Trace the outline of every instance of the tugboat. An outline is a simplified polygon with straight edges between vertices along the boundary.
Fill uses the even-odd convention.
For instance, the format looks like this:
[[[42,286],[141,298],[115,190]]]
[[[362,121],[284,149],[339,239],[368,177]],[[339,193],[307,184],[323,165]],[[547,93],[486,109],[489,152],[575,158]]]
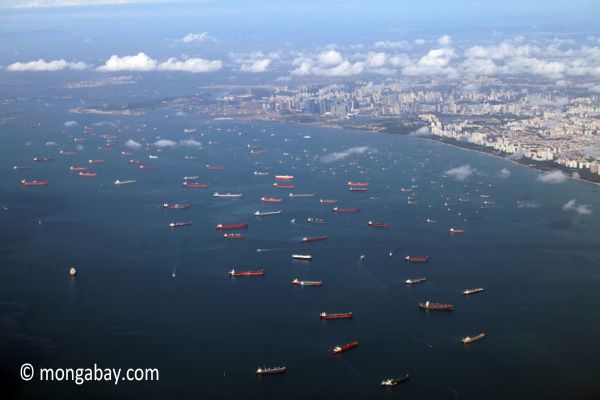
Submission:
[[[428,310],[443,311],[453,311],[453,305],[451,304],[433,303],[429,301],[424,302],[426,303],[419,303],[419,307],[422,309]]]
[[[272,367],[270,368],[262,367],[257,368],[256,373],[256,375],[262,376],[263,375],[270,375],[286,373],[287,369],[284,365],[280,367]]]
[[[338,345],[331,349],[330,353],[334,355],[347,351],[356,347],[358,347],[359,343],[358,341],[353,341],[353,342],[340,346]]]
[[[472,337],[468,336],[460,340],[464,344],[469,344],[476,341],[480,340],[486,337],[486,333],[482,332],[481,333],[477,335]]]
[[[400,383],[406,382],[410,379],[410,375],[406,374],[404,377],[398,378],[391,378],[385,379],[380,382],[380,386],[383,387],[390,387],[395,386]]]

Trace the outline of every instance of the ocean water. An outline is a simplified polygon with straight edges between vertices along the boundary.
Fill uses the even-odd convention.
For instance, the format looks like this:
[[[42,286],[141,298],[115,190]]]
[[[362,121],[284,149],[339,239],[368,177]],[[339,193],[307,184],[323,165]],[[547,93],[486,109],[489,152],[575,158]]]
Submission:
[[[568,399],[599,398],[600,274],[600,187],[569,180],[555,185],[538,182],[539,173],[507,161],[411,137],[265,122],[245,122],[186,116],[166,118],[164,109],[139,117],[76,116],[49,110],[7,121],[0,129],[0,379],[6,398],[135,398],[388,399]],[[17,372],[24,361],[39,367],[159,368],[161,381],[120,383],[22,382]],[[155,142],[160,137],[179,143],[160,152],[135,150],[133,158],[120,156],[125,140]],[[224,240],[216,223],[249,223],[245,240]],[[71,165],[84,166],[89,158],[106,158],[106,164],[92,166],[99,176],[85,179],[66,169]],[[423,312],[417,305],[426,300],[455,304],[453,313]],[[231,279],[226,274],[229,269],[267,269],[265,277]],[[274,174],[294,174],[296,189],[285,190],[273,188]],[[388,391],[378,388],[380,379],[411,374],[411,380]],[[255,377],[257,366],[288,366],[285,376]],[[183,175],[199,175],[210,189],[183,189],[181,185]],[[319,198],[337,199],[339,207],[361,207],[361,213],[335,214]],[[322,321],[317,316],[322,312],[354,312],[353,320]],[[101,133],[118,136],[113,152],[99,151]],[[334,357],[328,349],[355,340],[361,342],[358,348]],[[86,138],[76,157],[60,157],[58,150],[75,150],[74,136]],[[293,287],[290,281],[295,278],[324,281],[323,287]],[[368,192],[349,193],[346,181],[369,182]],[[571,199],[592,209],[590,215],[562,208]],[[142,159],[159,169],[147,172],[128,164],[129,158]],[[462,182],[444,173],[457,166],[472,172]],[[48,187],[20,187],[20,179],[48,179]],[[431,256],[428,264],[407,264],[403,259],[407,254]],[[231,200],[212,198],[213,191],[244,193],[244,198]],[[162,210],[162,202],[190,202],[189,210]],[[465,347],[460,338],[486,331],[486,339]],[[328,235],[327,241],[300,244],[302,236]],[[313,262],[292,261],[293,252],[312,253]],[[282,204],[260,204],[261,196],[285,197]],[[168,222],[190,220],[193,226],[169,230]],[[465,298],[463,289],[482,286],[486,292]],[[388,230],[367,227],[368,220],[391,223]],[[202,148],[186,147],[178,141],[192,138],[203,143]],[[256,218],[253,212],[280,210],[282,215]],[[114,186],[114,179],[139,179],[134,185]],[[424,284],[406,286],[405,279],[426,276]],[[288,193],[316,193],[312,198],[287,198]],[[35,156],[54,156],[49,163],[32,163]],[[326,219],[323,225],[307,224],[308,216]],[[263,147],[263,154],[249,154],[247,145]],[[96,124],[94,135],[82,133],[82,126]],[[74,128],[64,128],[63,121],[74,119],[80,124]],[[225,166],[223,171],[206,171],[205,164]],[[67,276],[70,265],[79,269],[76,279]],[[450,227],[466,229],[464,235],[449,234]],[[28,170],[11,171],[13,165],[32,166]],[[416,196],[418,204],[407,204],[408,195]],[[32,122],[43,122],[43,128],[28,128]],[[270,176],[254,176],[253,171],[268,171]],[[183,133],[185,127],[198,129],[193,133]],[[503,167],[511,174],[500,178]]]

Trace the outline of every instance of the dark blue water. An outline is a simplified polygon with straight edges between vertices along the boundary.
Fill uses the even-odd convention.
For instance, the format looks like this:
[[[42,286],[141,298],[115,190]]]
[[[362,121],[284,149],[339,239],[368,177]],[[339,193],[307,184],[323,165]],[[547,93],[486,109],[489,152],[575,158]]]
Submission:
[[[0,127],[0,277],[0,382],[8,398],[170,398],[355,399],[378,398],[451,399],[598,398],[600,392],[597,339],[600,334],[600,188],[573,181],[550,186],[536,180],[539,173],[506,161],[413,138],[280,124],[222,121],[186,116],[164,119],[165,111],[138,117],[90,117],[44,112],[11,120]],[[137,383],[25,383],[17,377],[22,362],[49,367],[159,368],[160,382]],[[136,150],[134,158],[147,160],[147,154],[159,154],[155,171],[138,170],[119,154],[126,139],[154,142],[158,136],[178,141],[192,137],[203,143],[203,149],[178,146],[159,153]],[[289,191],[272,188],[275,173],[295,175],[296,193],[316,193],[314,198],[285,199],[282,204],[260,204],[261,196],[285,197]],[[250,223],[245,240],[224,240],[215,227],[216,223]],[[106,158],[106,164],[94,166],[96,178],[81,178],[66,168],[85,164],[89,158]],[[424,300],[454,303],[454,313],[422,312],[417,304]],[[266,268],[263,278],[229,279],[227,270]],[[253,371],[260,366],[287,365],[286,375],[257,378]],[[340,207],[361,207],[359,214],[335,214],[318,198],[336,198]],[[411,381],[388,391],[379,390],[380,379],[411,374]],[[476,171],[462,182],[444,176],[444,171],[467,164]],[[366,145],[368,151],[331,162],[323,162],[324,155]],[[182,189],[181,177],[198,174],[211,189]],[[360,347],[335,358],[328,353],[331,346],[358,340]],[[353,311],[354,320],[320,321],[318,313]],[[591,206],[592,214],[582,215],[561,208],[569,199]],[[119,136],[114,152],[100,152],[102,133]],[[58,157],[58,149],[74,150],[73,137],[86,137],[76,157]],[[18,183],[22,178],[50,180],[48,187],[23,189]],[[369,192],[356,194],[347,190],[346,181],[369,181]],[[324,281],[323,287],[294,287],[289,283],[296,278]],[[465,347],[460,338],[485,330],[487,339]],[[164,202],[190,202],[190,210],[164,210],[158,207]],[[213,191],[244,193],[242,200],[213,199]],[[429,264],[405,264],[404,255],[430,255]],[[328,235],[328,241],[300,245],[301,236]],[[312,253],[312,263],[291,261],[292,252]],[[96,127],[96,135],[84,135],[81,127],[102,121],[114,123]],[[256,219],[253,212],[280,209],[283,215]],[[168,230],[169,221],[194,221],[191,227]],[[388,230],[367,227],[368,220],[391,223]],[[463,289],[484,286],[483,294],[464,297]],[[409,287],[404,280],[426,275],[426,283]],[[52,162],[33,165],[34,156],[55,156]],[[114,186],[114,179],[139,179],[137,184]],[[406,188],[412,187],[419,204],[408,204]],[[248,155],[248,145],[263,146],[264,154]],[[308,217],[324,218],[327,224],[314,226],[305,222]],[[64,129],[63,121],[76,118],[79,127]],[[226,166],[224,171],[206,171],[205,164]],[[450,235],[450,227],[465,228],[465,235]],[[73,264],[80,272],[74,280],[66,272]],[[11,171],[11,165],[30,165],[32,170]],[[497,177],[501,168],[509,168],[510,178]],[[27,128],[34,120],[45,123],[43,128]],[[517,208],[517,201],[526,201],[533,208]],[[253,171],[270,171],[270,176],[253,176]],[[185,126],[198,128],[196,133],[182,133]],[[484,200],[496,202],[482,209]]]

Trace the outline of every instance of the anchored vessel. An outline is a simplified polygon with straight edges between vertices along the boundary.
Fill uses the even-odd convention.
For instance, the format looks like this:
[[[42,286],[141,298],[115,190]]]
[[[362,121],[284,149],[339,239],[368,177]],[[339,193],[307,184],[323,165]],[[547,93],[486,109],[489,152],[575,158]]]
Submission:
[[[208,188],[210,184],[206,183],[192,183],[185,181],[184,181],[182,185],[185,188]]]
[[[394,386],[400,383],[406,382],[410,379],[410,375],[406,374],[404,377],[398,378],[391,378],[385,379],[380,382],[380,386],[385,387],[389,387]]]
[[[369,221],[368,224],[368,226],[373,227],[387,228],[389,227],[389,223],[385,223]]]
[[[320,203],[323,204],[333,204],[337,203],[337,200],[333,199],[320,199]]]
[[[360,212],[360,208],[344,208],[334,207],[333,210],[333,212],[341,213],[356,212]]]
[[[343,352],[347,351],[356,347],[359,345],[359,341],[353,341],[353,342],[343,345],[342,346],[338,345],[331,349],[330,352],[332,354],[339,354]]]
[[[135,179],[131,180],[115,180],[114,183],[115,185],[119,185],[128,184],[136,183],[138,181]]]
[[[240,271],[236,271],[233,269],[227,273],[230,275],[228,276],[233,277],[239,277],[258,276],[263,276],[267,273],[264,269],[256,270]]]
[[[308,261],[312,260],[312,255],[298,254],[292,254],[292,258],[296,260],[303,260]]]
[[[79,174],[77,175],[84,177],[93,177],[97,176],[97,174],[92,172],[79,172]]]
[[[468,336],[462,339],[461,340],[462,343],[467,344],[480,340],[486,337],[486,333],[482,332],[481,333],[477,335],[472,337]]]
[[[352,312],[342,313],[330,313],[322,312],[320,315],[320,319],[351,319],[353,316]]]
[[[244,238],[244,234],[238,233],[227,233],[222,236],[226,239],[242,239]]]
[[[295,185],[293,184],[282,184],[275,182],[277,183],[273,183],[273,186],[276,188],[287,189],[291,189],[295,188]]]
[[[289,180],[293,180],[294,178],[294,176],[290,175],[276,175],[275,178],[277,180],[285,180],[283,181]]]
[[[321,281],[316,281],[300,280],[297,278],[295,278],[292,282],[293,285],[302,286],[322,286],[323,282]]]
[[[425,277],[417,277],[419,278],[408,279],[404,282],[407,284],[414,284],[421,283],[427,280],[426,279]]]
[[[433,303],[429,301],[424,302],[426,303],[419,303],[420,308],[428,310],[445,311],[453,311],[453,305],[451,304]]]
[[[192,225],[192,222],[190,221],[186,221],[188,222],[171,222],[169,225],[170,228],[175,228],[187,226]]]
[[[310,217],[306,219],[308,223],[317,224],[324,224],[325,222],[325,220],[323,219]]]
[[[369,183],[358,182],[354,182],[350,181],[347,184],[348,186],[353,187],[368,187]]]
[[[451,233],[463,233],[465,232],[464,229],[450,228],[449,231]]]
[[[473,289],[468,289],[464,291],[463,292],[464,295],[469,295],[479,293],[484,291],[484,288],[471,288]]]
[[[284,200],[281,198],[275,198],[265,197],[261,197],[261,202],[266,203],[280,203]]]
[[[258,375],[271,375],[284,373],[287,371],[287,367],[283,366],[279,367],[272,367],[270,368],[262,367],[257,368],[256,373]]]
[[[46,181],[42,181],[32,180],[34,181],[21,180],[21,185],[26,186],[44,186],[48,185],[48,182]]]
[[[315,195],[314,193],[310,193],[300,194],[289,193],[288,196],[288,197],[293,198],[301,198],[310,197],[314,197]]]
[[[261,216],[269,216],[278,215],[282,213],[282,211],[280,210],[276,211],[266,212],[257,211],[253,214],[258,217]]]
[[[351,186],[350,188],[349,186],[349,191],[354,192],[366,192],[369,190],[365,187],[355,187]]]
[[[89,167],[78,167],[70,166],[69,169],[71,171],[85,171],[89,170]]]
[[[216,230],[225,230],[240,229],[244,229],[248,228],[248,224],[244,223],[239,223],[241,224],[219,224],[216,226]]]
[[[429,257],[427,256],[410,256],[410,255],[405,257],[405,261],[410,262],[429,262]]]
[[[225,193],[214,192],[213,197],[222,198],[239,198],[243,197],[243,194]]]
[[[209,170],[224,170],[224,166],[216,166],[206,165],[206,169]]]
[[[187,203],[164,203],[162,206],[162,208],[169,209],[186,209],[190,208],[190,205]]]
[[[318,236],[314,237],[303,237],[302,239],[302,243],[307,243],[316,241],[320,241],[325,240],[329,237],[325,236]]]

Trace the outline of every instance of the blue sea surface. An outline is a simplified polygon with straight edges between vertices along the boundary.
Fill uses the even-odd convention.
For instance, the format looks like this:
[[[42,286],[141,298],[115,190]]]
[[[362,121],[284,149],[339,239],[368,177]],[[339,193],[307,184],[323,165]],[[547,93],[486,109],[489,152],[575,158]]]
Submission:
[[[8,398],[284,399],[557,399],[598,398],[600,394],[598,338],[600,334],[600,187],[571,180],[554,185],[540,182],[536,171],[508,161],[412,137],[267,122],[223,120],[187,115],[166,117],[163,109],[139,117],[78,115],[56,111],[22,116],[0,125],[0,382]],[[39,367],[159,368],[159,382],[90,383],[21,381],[17,372],[24,361]],[[160,151],[137,149],[132,157],[121,156],[126,140],[152,144],[161,138],[177,143]],[[249,223],[244,240],[225,240],[215,226],[220,223]],[[421,311],[418,303],[428,300],[455,304],[453,313]],[[289,191],[272,187],[276,173],[293,175],[296,187]],[[389,390],[379,389],[380,380],[409,373],[411,380]],[[89,165],[97,177],[81,177],[68,166],[88,166],[88,159],[106,159],[105,164]],[[265,277],[228,278],[231,269],[266,269]],[[183,189],[182,178],[193,174],[211,186],[207,189]],[[285,375],[256,377],[257,366],[287,366]],[[360,207],[360,213],[334,213],[320,198],[338,199],[337,207]],[[330,347],[358,340],[361,346],[338,356],[329,355]],[[320,312],[354,312],[352,320],[319,320]],[[323,287],[294,287],[292,279],[323,280]],[[349,192],[347,181],[369,182],[368,192]],[[461,338],[484,331],[488,336],[482,341],[463,346]],[[103,134],[117,136],[113,151],[101,151]],[[21,187],[20,179],[49,180],[47,187]],[[188,210],[164,210],[163,202],[189,202]],[[405,255],[430,256],[427,264],[406,264]],[[458,167],[470,172],[461,182],[445,172]],[[214,192],[244,193],[241,199],[212,198]],[[138,158],[159,169],[142,170],[127,161]],[[327,240],[301,245],[301,237],[327,235]],[[291,253],[312,254],[312,262],[293,261]],[[562,209],[570,199],[592,211]],[[256,211],[283,210],[281,215],[255,218]],[[282,204],[261,204],[262,197],[284,197]],[[484,293],[464,297],[463,289],[485,287]],[[190,227],[168,229],[169,222],[193,221]],[[114,186],[115,179],[138,179],[136,184]],[[368,227],[369,220],[391,224],[388,229]],[[404,280],[424,276],[427,282],[407,286]],[[202,143],[202,148],[185,146],[180,140],[193,139]],[[53,162],[33,163],[32,157],[53,156]],[[315,197],[287,198],[289,193],[315,193]],[[324,218],[326,224],[308,224],[308,217]],[[64,128],[63,121],[77,119],[76,128]],[[223,171],[206,170],[206,164],[225,166]],[[251,155],[248,146],[259,146],[264,151]],[[59,156],[60,150],[79,152],[76,156]],[[449,234],[451,227],[465,229],[465,234]],[[72,265],[79,271],[74,279],[67,274]],[[269,176],[254,176],[253,171],[269,171]],[[94,133],[83,133],[83,126],[94,126]],[[77,151],[74,137],[85,138]],[[415,196],[417,204],[408,204],[407,196]],[[33,167],[14,171],[12,165]]]

